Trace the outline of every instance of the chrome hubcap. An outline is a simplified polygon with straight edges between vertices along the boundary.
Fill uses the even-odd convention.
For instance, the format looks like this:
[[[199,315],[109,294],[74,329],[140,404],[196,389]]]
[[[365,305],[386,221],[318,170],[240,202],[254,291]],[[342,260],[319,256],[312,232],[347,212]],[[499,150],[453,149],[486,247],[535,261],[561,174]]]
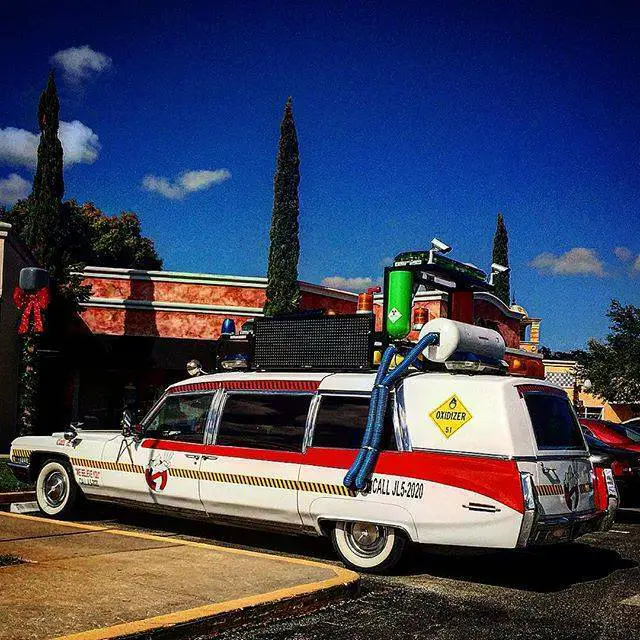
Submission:
[[[348,524],[346,531],[346,538],[349,545],[353,552],[362,557],[371,557],[380,553],[384,547],[387,541],[387,529],[371,523],[364,523],[358,522]]]
[[[59,471],[53,471],[47,475],[44,481],[44,494],[47,504],[52,507],[55,508],[59,507],[65,500],[67,493],[67,484],[64,475]]]

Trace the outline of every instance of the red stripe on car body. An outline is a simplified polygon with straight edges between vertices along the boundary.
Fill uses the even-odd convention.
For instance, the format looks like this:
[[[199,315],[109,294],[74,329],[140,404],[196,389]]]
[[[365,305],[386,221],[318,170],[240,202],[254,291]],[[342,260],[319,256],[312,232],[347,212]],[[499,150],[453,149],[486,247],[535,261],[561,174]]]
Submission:
[[[385,451],[380,453],[374,473],[407,477],[437,483],[471,491],[493,499],[519,512],[523,512],[523,498],[518,468],[515,461],[498,458],[422,451],[404,452],[391,452]],[[214,455],[252,460],[297,464],[347,470],[354,460],[358,450],[349,449],[309,448],[305,453],[213,445],[202,445],[172,441],[147,439],[142,442],[142,447],[174,451]]]

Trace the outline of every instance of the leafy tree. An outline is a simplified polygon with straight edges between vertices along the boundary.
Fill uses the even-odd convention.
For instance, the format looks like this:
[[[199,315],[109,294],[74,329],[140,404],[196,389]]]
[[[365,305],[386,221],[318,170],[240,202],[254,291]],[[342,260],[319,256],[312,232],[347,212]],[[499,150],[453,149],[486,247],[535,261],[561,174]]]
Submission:
[[[581,377],[591,379],[594,393],[610,402],[631,403],[640,401],[640,308],[630,305],[625,306],[613,299],[607,314],[610,319],[610,332],[602,343],[594,339],[589,339],[587,351],[577,353]]]
[[[73,212],[73,218],[77,220],[82,227],[82,238],[89,241],[83,245],[80,241],[78,248],[87,252],[85,255],[76,255],[77,260],[92,265],[110,267],[123,267],[150,270],[158,270],[162,268],[162,261],[157,254],[152,240],[142,236],[140,221],[134,212],[124,211],[115,216],[107,216],[92,203],[86,203],[80,206],[74,201],[65,203]]]
[[[498,213],[497,218],[497,225],[493,241],[492,262],[507,267],[509,266],[508,249],[508,236],[506,227],[502,213]],[[510,272],[496,274],[494,277],[494,292],[508,307],[510,303]]]
[[[268,265],[268,279],[265,308],[265,315],[275,315],[291,313],[298,310],[300,297],[297,266],[300,252],[299,239],[299,199],[298,195],[299,177],[299,156],[298,143],[292,108],[292,101],[290,97],[286,104],[283,118],[281,123],[279,144],[274,182],[274,197],[270,235],[270,245]]]
[[[85,264],[98,266],[158,270],[162,268],[162,261],[156,251],[152,240],[143,236],[140,221],[135,213],[126,211],[114,216],[107,215],[90,202],[80,205],[74,199],[62,203],[61,207],[68,227],[61,256],[62,262],[65,267],[65,282],[69,268],[80,268]],[[24,238],[25,227],[33,211],[33,200],[30,198],[16,203],[11,210],[0,211],[0,219],[11,224],[18,237]]]
[[[559,360],[572,361],[577,361],[580,356],[584,353],[583,350],[555,351],[550,348],[546,346],[539,346],[539,352],[543,357],[545,359]]]

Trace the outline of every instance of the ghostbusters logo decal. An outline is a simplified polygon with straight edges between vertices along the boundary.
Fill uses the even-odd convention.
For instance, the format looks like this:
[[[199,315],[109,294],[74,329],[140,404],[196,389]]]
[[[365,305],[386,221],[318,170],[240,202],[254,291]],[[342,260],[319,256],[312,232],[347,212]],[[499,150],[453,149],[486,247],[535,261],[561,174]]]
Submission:
[[[159,492],[164,490],[167,484],[171,460],[173,456],[173,452],[165,453],[154,453],[144,471],[146,483],[152,491]]]
[[[564,495],[567,506],[571,511],[575,511],[577,509],[580,497],[579,482],[579,477],[575,465],[572,464],[568,469],[563,480]]]

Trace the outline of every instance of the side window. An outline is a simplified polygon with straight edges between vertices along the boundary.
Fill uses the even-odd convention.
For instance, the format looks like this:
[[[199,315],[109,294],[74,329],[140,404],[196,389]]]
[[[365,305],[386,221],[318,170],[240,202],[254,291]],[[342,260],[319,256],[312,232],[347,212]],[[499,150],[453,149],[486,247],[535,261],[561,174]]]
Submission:
[[[228,396],[222,414],[216,442],[217,445],[288,451],[302,451],[307,415],[313,395],[261,394],[251,394],[233,393]]]
[[[195,443],[203,443],[205,430],[212,399],[212,394],[201,394],[197,395],[171,395],[166,398],[155,415],[145,429],[144,437]]]
[[[316,416],[313,439],[313,447],[360,449],[367,421],[370,400],[369,396],[356,396],[322,395]],[[393,422],[393,404],[390,400],[387,407],[382,444],[382,450],[397,450]]]

